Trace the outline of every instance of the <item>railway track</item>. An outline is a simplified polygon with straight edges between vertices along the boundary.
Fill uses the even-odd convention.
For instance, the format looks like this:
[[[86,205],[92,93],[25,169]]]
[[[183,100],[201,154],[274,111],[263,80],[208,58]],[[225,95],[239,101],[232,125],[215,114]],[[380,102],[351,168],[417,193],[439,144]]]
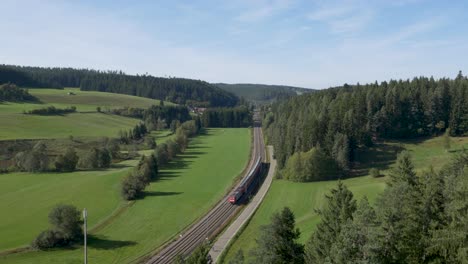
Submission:
[[[210,211],[200,220],[189,228],[186,232],[182,234],[174,241],[169,244],[156,255],[151,258],[147,263],[150,264],[165,264],[172,263],[179,254],[185,257],[192,253],[198,246],[214,237],[222,228],[236,213],[239,208],[238,204],[232,204],[227,201],[228,194]],[[251,159],[248,166],[245,177],[251,169],[254,164],[254,162],[259,156],[263,161],[265,156],[264,149],[264,145],[261,130],[260,122],[254,122],[254,146]],[[236,185],[234,189],[238,187]]]

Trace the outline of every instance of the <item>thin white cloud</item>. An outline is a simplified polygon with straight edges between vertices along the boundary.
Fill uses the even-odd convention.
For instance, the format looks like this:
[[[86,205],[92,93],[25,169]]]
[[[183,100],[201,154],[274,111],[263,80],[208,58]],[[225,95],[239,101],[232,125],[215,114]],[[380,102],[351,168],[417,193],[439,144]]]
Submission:
[[[371,22],[374,17],[375,13],[371,4],[364,5],[356,1],[337,2],[329,1],[320,4],[316,9],[307,15],[307,18],[312,21],[322,23],[328,26],[332,32],[337,34],[350,33],[355,33],[365,28]]]
[[[260,0],[255,1],[254,0],[245,2],[244,9],[236,18],[237,21],[246,22],[253,22],[265,19],[273,16],[278,13],[287,9],[293,4],[292,0]]]

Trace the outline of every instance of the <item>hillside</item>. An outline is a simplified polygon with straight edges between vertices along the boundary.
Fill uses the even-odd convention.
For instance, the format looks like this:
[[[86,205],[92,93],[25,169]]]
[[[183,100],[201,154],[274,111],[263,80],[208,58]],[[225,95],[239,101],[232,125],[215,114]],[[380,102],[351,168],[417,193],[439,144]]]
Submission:
[[[0,103],[0,140],[23,139],[32,139],[65,138],[70,136],[81,137],[116,137],[119,130],[131,128],[141,121],[136,119],[120,116],[101,113],[97,113],[97,107],[101,107],[102,111],[116,108],[129,107],[137,107],[146,108],[152,105],[159,105],[161,101],[152,99],[126,95],[101,92],[85,91],[81,91],[76,88],[66,88],[62,89],[30,89],[29,93],[39,100],[39,102],[6,102]],[[63,116],[63,115],[42,116],[34,115],[27,115],[23,113],[35,109],[41,109],[49,106],[53,106],[57,108],[76,107],[77,112]],[[166,102],[169,106],[172,103]]]
[[[317,225],[320,221],[320,215],[314,210],[323,208],[326,203],[325,195],[337,185],[337,181],[327,181],[300,183],[280,179],[274,181],[265,199],[249,223],[227,251],[223,263],[227,263],[234,258],[238,251],[242,250],[246,258],[251,260],[250,250],[256,247],[255,239],[259,238],[260,226],[268,224],[273,213],[277,212],[286,206],[293,210],[296,220],[296,226],[301,230],[300,242],[305,243],[316,229]],[[444,148],[444,141],[442,137],[437,137],[421,140],[387,141],[363,153],[357,154],[361,169],[365,171],[362,176],[343,180],[344,184],[352,191],[356,199],[367,197],[373,205],[385,188],[391,168],[395,167],[396,155],[395,150],[405,150],[411,153],[416,172],[420,175],[432,165],[435,170],[439,169],[464,148],[468,148],[468,137],[452,138],[452,148],[448,153]],[[367,171],[371,168],[379,168],[383,177],[373,178]]]
[[[91,91],[108,92],[131,95],[169,101],[179,104],[186,104],[202,106],[233,106],[237,104],[238,98],[234,95],[204,81],[180,78],[169,78],[155,77],[148,75],[131,75],[115,71],[103,71],[84,69],[26,67],[10,65],[0,65],[0,84],[10,82],[22,87],[56,88],[73,87],[80,87],[81,90]]]
[[[275,101],[279,99],[285,99],[294,96],[314,91],[315,90],[303,88],[290,86],[275,85],[253,84],[234,84],[216,83],[215,85],[224,90],[234,94],[239,97],[242,97],[249,101],[257,102],[262,103]]]

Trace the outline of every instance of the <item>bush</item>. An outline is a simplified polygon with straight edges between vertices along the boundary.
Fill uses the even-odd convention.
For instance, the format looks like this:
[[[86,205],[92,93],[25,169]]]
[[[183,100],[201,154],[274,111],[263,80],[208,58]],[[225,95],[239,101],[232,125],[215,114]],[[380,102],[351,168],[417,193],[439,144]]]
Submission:
[[[124,178],[122,182],[121,193],[125,200],[133,200],[141,196],[141,194],[145,188],[151,181],[157,178],[158,172],[158,163],[156,158],[154,155],[148,156],[150,157],[143,156],[140,161],[138,165],[128,176]]]
[[[69,205],[57,205],[49,214],[49,222],[54,226],[54,230],[56,230],[62,233],[65,240],[70,241],[79,241],[83,234],[81,226],[83,222],[81,220],[81,214],[79,210],[75,206]]]
[[[94,148],[84,153],[79,159],[78,165],[81,169],[82,168],[88,169],[97,168],[99,164],[98,160],[99,156],[99,152],[97,148]]]
[[[68,172],[70,171],[74,171],[78,162],[78,157],[75,150],[72,148],[68,148],[64,154],[65,155],[58,155],[55,161],[55,166],[57,171],[64,171]]]
[[[380,171],[376,168],[371,168],[369,172],[371,176],[371,177],[376,178],[380,177]]]
[[[83,233],[81,228],[82,222],[80,216],[81,215],[77,208],[71,205],[56,205],[49,214],[49,222],[53,227],[53,229],[46,230],[42,232],[35,238],[31,244],[32,247],[36,249],[48,249],[56,247],[62,247],[81,240]]]
[[[15,165],[18,169],[22,171],[35,172],[42,172],[47,170],[49,164],[48,155],[48,151],[46,146],[43,142],[38,142],[31,151],[27,152],[19,152],[15,157]]]
[[[67,244],[64,238],[62,233],[56,230],[46,230],[42,232],[32,241],[31,248],[43,250],[63,246]]]
[[[123,179],[122,184],[121,193],[124,199],[127,200],[133,200],[139,197],[143,191],[147,184],[145,183],[141,177],[139,177],[137,173],[131,173]]]
[[[156,147],[156,143],[155,138],[151,136],[147,136],[146,138],[145,136],[145,144],[146,144],[148,148],[153,149],[157,148]]]
[[[98,167],[101,168],[109,168],[112,160],[111,155],[109,150],[105,148],[103,148],[98,150]]]
[[[158,145],[155,151],[155,155],[159,163],[159,165],[165,165],[170,160],[168,151],[168,147],[166,143],[163,143]]]
[[[98,148],[93,148],[81,156],[79,160],[78,165],[79,167],[88,169],[103,168],[109,168],[111,164],[112,159],[111,154],[109,150],[105,148],[97,149]]]

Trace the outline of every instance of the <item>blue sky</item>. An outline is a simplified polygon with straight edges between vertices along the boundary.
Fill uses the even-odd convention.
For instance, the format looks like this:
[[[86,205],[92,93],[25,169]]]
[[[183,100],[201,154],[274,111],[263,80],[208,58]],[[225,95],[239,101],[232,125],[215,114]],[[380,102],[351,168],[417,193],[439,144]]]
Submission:
[[[2,13],[0,51],[0,63],[39,66],[55,66],[118,70],[133,74],[147,73],[157,76],[173,76],[200,79],[212,82],[281,84],[321,89],[345,83],[362,83],[419,76],[454,77],[459,70],[468,71],[468,1],[383,0],[367,1],[352,0],[346,1],[291,0],[133,1],[90,0],[80,1],[42,1],[0,0]]]

